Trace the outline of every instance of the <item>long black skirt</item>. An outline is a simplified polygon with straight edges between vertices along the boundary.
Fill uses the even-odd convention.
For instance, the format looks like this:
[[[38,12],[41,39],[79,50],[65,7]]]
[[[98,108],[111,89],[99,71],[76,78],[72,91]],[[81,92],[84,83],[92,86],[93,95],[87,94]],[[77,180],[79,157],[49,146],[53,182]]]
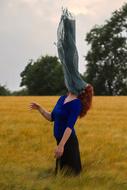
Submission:
[[[64,151],[63,155],[59,158],[56,159],[55,175],[56,173],[57,175],[58,171],[62,171],[64,175],[68,174],[70,175],[72,174],[76,175],[80,174],[80,173],[82,170],[82,168],[80,156],[79,145],[78,140],[76,135],[71,134],[64,147]],[[60,140],[57,140],[57,145],[59,144]]]

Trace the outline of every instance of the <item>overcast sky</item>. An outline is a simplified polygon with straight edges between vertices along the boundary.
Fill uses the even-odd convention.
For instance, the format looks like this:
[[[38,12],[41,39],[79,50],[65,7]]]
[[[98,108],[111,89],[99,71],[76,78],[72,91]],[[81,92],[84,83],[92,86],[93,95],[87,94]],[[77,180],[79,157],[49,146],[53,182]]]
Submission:
[[[56,33],[61,14],[61,10],[62,6],[67,8],[74,14],[76,21],[76,35],[77,47],[79,55],[79,72],[83,73],[85,69],[85,64],[83,56],[87,53],[87,46],[84,40],[87,32],[96,24],[103,24],[106,19],[110,18],[112,12],[121,7],[126,0],[0,0],[0,25],[1,23],[0,32],[0,84],[5,85],[11,90],[18,90],[21,79],[20,74],[24,69],[30,58],[35,60],[42,55],[48,54],[51,55],[58,55],[57,50],[54,44],[57,38]]]

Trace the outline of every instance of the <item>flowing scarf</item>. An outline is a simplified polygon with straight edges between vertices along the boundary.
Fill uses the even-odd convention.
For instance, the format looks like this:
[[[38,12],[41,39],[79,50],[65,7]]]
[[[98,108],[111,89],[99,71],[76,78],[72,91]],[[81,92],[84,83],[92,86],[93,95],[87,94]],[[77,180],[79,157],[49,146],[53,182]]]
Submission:
[[[57,33],[57,46],[58,54],[60,61],[61,61],[64,75],[64,78],[65,84],[68,90],[69,91],[77,95],[78,95],[83,92],[85,88],[88,84],[82,79],[78,70],[78,54],[76,46],[76,42],[75,25],[75,20],[70,12],[66,9],[64,9],[62,13],[60,21],[58,26]]]

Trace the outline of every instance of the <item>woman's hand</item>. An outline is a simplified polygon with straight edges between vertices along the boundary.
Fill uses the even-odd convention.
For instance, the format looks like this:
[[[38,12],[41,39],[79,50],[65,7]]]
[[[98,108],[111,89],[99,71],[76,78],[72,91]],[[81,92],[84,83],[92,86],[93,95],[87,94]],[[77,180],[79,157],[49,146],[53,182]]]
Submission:
[[[40,105],[34,102],[30,104],[30,110],[35,109],[35,110],[39,110],[40,109]]]
[[[64,151],[64,146],[62,145],[58,145],[56,149],[55,150],[55,157],[58,158],[62,156]]]
[[[38,104],[34,102],[30,104],[30,110],[35,109],[33,110],[38,110],[38,111],[46,120],[51,121],[51,113],[49,112],[41,106]]]

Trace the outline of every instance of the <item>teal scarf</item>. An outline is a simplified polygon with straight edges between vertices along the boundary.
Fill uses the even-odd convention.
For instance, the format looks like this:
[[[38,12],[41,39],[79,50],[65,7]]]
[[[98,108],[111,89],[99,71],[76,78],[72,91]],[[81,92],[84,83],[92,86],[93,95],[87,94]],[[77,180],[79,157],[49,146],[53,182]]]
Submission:
[[[67,9],[64,9],[62,14],[61,17],[60,22],[58,26],[57,33],[57,44],[58,54],[60,61],[61,61],[64,75],[64,78],[65,84],[69,92],[71,92],[77,95],[78,95],[83,92],[87,84],[80,76],[80,74],[78,71],[78,54],[75,42],[76,41],[75,32],[75,21],[70,12],[69,13]]]

